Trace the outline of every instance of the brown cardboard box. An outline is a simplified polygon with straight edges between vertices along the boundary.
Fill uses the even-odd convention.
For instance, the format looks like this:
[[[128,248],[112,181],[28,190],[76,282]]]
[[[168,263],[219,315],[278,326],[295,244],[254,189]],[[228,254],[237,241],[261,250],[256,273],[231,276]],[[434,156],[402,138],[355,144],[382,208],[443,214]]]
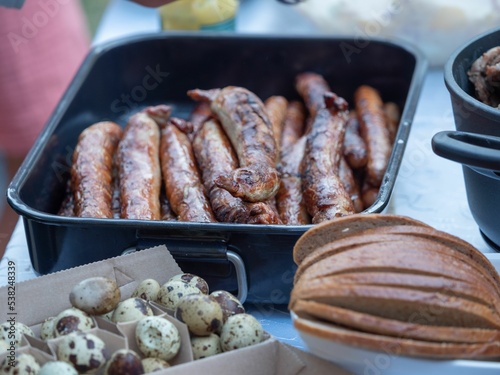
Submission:
[[[15,304],[0,303],[0,322],[7,321],[10,317],[29,326],[38,334],[40,325],[46,318],[54,316],[63,310],[70,307],[69,294],[73,286],[83,279],[94,276],[103,276],[115,279],[121,290],[122,299],[128,298],[139,283],[146,278],[154,278],[162,285],[171,277],[182,272],[165,246],[152,248],[59,272],[16,284],[0,288],[1,301],[8,301],[4,296],[13,295]],[[155,373],[155,375],[190,375],[202,373],[206,375],[245,374],[289,374],[346,374],[348,373],[328,362],[279,342],[274,337],[254,346],[220,354],[216,356],[195,361],[193,359],[190,345],[182,345],[181,351],[171,363],[173,366],[169,369]],[[135,322],[115,325],[96,317],[97,327],[92,331],[103,339],[112,351],[122,347],[136,348],[132,338]],[[26,352],[34,354],[41,364],[55,358],[58,339],[50,340],[46,343],[37,338],[24,338],[21,345],[16,349],[17,353]],[[189,334],[187,328],[183,323],[176,321],[183,342],[189,342]],[[170,319],[162,310],[155,308],[155,315],[165,315]],[[9,353],[3,353],[0,357],[1,362]]]

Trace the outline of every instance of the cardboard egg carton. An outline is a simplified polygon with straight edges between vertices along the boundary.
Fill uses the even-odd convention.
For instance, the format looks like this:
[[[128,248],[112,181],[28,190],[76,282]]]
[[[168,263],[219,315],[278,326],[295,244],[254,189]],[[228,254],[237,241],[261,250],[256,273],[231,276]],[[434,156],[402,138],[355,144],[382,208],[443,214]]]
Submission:
[[[40,326],[47,319],[70,307],[69,294],[74,285],[86,278],[96,276],[104,276],[115,280],[120,288],[122,301],[129,297],[141,281],[147,278],[156,279],[161,285],[173,276],[182,272],[166,247],[160,246],[43,276],[38,278],[15,284],[15,306],[6,303],[0,304],[0,322],[6,321],[10,318],[30,326],[35,333],[35,337],[23,337],[21,344],[15,347],[15,353],[31,353],[41,364],[56,359],[57,347],[60,338],[43,341],[39,338]],[[346,374],[348,373],[328,362],[282,343],[272,337],[259,344],[195,361],[189,343],[189,333],[186,325],[171,316],[157,304],[151,303],[155,315],[163,316],[173,322],[179,330],[182,344],[180,351],[175,358],[169,361],[172,367],[153,373],[157,375],[178,375],[202,373],[206,375],[228,375],[236,372],[240,375],[253,374],[310,374],[319,373]],[[90,331],[103,340],[110,355],[117,349],[127,348],[137,351],[134,334],[136,322],[120,323],[116,324],[99,317],[94,317],[97,326]],[[13,285],[0,288],[0,295],[6,296]],[[0,362],[11,353],[7,352],[0,355]]]

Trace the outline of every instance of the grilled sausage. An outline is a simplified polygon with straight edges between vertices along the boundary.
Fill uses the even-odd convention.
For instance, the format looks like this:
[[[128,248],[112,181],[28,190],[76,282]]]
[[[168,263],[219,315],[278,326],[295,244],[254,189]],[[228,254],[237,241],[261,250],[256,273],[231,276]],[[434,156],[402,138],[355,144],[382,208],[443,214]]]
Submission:
[[[62,216],[70,217],[74,216],[74,197],[71,186],[71,178],[67,180],[67,181],[65,190],[63,200],[59,208],[57,215]]]
[[[304,101],[310,116],[313,120],[320,108],[325,108],[324,95],[332,90],[322,75],[311,72],[306,72],[296,75],[295,86],[297,91]]]
[[[311,219],[307,211],[302,192],[302,179],[300,173],[300,165],[303,158],[307,138],[303,136],[282,155],[281,164],[281,179],[280,188],[276,196],[276,206],[282,222],[288,225],[301,225],[310,224]]]
[[[194,156],[191,143],[187,135],[180,130],[178,126],[183,121],[178,119],[173,119],[161,129],[160,153],[161,165],[164,181],[165,191],[172,210],[176,214],[179,221],[200,222],[217,222],[205,192]]]
[[[192,125],[193,129],[188,135],[188,136],[192,142],[199,130],[203,126],[204,122],[211,118],[213,114],[208,103],[204,102],[199,102],[194,108],[190,114],[189,121]]]
[[[235,196],[251,202],[265,201],[275,195],[279,187],[279,175],[275,167],[277,156],[277,147],[273,136],[271,123],[266,113],[263,103],[255,94],[244,88],[229,86],[222,89],[204,90],[189,90],[188,95],[194,99],[210,102],[212,111],[217,115],[236,152],[239,163],[239,168],[225,175],[218,176],[215,181],[216,185],[225,189]]]
[[[348,121],[346,127],[346,132],[344,140],[344,149],[343,154],[346,160],[351,168],[360,168],[364,167],[367,163],[368,158],[367,153],[366,143],[360,135],[359,130],[359,123],[356,112],[350,112]]]
[[[384,104],[384,112],[386,120],[386,124],[389,132],[389,139],[392,145],[396,138],[398,127],[400,117],[400,113],[399,108],[397,104],[393,102],[388,102]]]
[[[355,92],[355,105],[360,125],[360,133],[365,141],[367,148],[368,158],[366,168],[366,179],[369,184],[374,187],[380,186],[387,167],[392,147],[389,137],[389,132],[386,125],[383,109],[383,103],[378,91],[369,86],[363,85],[358,88]]]
[[[297,101],[292,101],[288,103],[287,108],[281,136],[281,142],[280,146],[281,154],[287,152],[287,149],[297,142],[304,132],[305,122],[306,115],[304,106],[301,102]]]
[[[71,182],[74,199],[74,212],[76,217],[108,218],[112,218],[112,179],[113,157],[119,141],[122,136],[122,130],[119,125],[112,122],[99,122],[87,128],[80,134],[77,145],[73,154],[73,158],[71,170]]]
[[[281,223],[278,216],[272,208],[266,202],[246,202],[239,198],[232,196],[228,191],[217,186],[215,181],[219,175],[228,173],[237,168],[238,166],[237,158],[228,138],[217,120],[211,119],[212,120],[206,121],[195,137],[193,143],[193,149],[199,166],[202,173],[202,178],[205,187],[208,192],[212,207],[218,221],[236,223],[259,224],[277,224]]]
[[[341,181],[344,188],[349,195],[353,203],[354,208],[355,212],[360,212],[364,210],[364,205],[361,196],[360,188],[359,184],[354,175],[353,171],[346,160],[345,157],[341,157],[339,167],[339,177]]]
[[[275,142],[277,149],[278,158],[279,160],[280,150],[281,136],[284,124],[287,108],[288,103],[287,99],[282,96],[270,96],[264,103],[266,111],[272,126]]]
[[[378,187],[374,187],[365,181],[364,181],[361,188],[361,196],[363,203],[365,209],[373,205],[378,197],[379,189]]]
[[[355,212],[351,199],[345,190],[338,176],[339,164],[342,151],[346,123],[348,114],[347,109],[347,102],[333,93],[326,93],[325,98],[326,108],[321,108],[317,113],[310,132],[307,136],[306,148],[301,166],[303,193],[307,209],[312,218],[314,224],[337,217],[351,214]]]
[[[160,131],[158,123],[164,124],[170,113],[170,107],[163,106],[151,107],[130,117],[125,129],[124,134],[117,151],[118,172],[120,187],[121,218],[128,219],[157,220],[161,219],[159,198],[161,185],[161,174],[159,156]]]

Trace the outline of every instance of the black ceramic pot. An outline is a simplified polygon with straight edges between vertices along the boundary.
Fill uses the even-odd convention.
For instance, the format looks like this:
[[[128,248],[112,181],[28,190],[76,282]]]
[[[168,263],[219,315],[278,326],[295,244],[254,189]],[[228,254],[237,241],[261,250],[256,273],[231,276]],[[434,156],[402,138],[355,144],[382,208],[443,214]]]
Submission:
[[[486,240],[494,248],[500,251],[500,137],[489,136],[457,131],[445,131],[435,134],[432,140],[432,148],[437,155],[462,164],[466,188],[468,203],[473,216]]]
[[[445,67],[444,73],[445,83],[450,94],[456,128],[458,132],[437,133],[433,138],[433,149],[436,154],[463,164],[464,179],[469,207],[474,218],[487,242],[496,249],[500,249],[500,140],[500,136],[500,110],[485,104],[475,98],[474,86],[469,80],[467,73],[474,61],[490,48],[500,45],[500,28],[479,36],[467,43],[451,55]],[[495,137],[475,137],[474,134],[478,134]]]

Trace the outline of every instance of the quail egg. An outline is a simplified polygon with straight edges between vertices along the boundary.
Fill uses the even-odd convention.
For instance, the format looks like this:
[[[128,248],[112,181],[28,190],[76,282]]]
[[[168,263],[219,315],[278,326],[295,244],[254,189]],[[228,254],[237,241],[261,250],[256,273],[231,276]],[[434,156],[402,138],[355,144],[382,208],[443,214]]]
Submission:
[[[244,314],[238,314],[229,317],[222,328],[220,337],[222,349],[224,352],[249,346],[259,343],[264,340],[264,331],[259,321],[251,315],[246,313]]]
[[[78,375],[77,370],[70,364],[66,362],[62,361],[51,361],[45,363],[41,368],[39,373],[36,375]]]
[[[180,350],[181,340],[180,334],[176,326],[171,322],[163,317],[155,316],[151,316],[142,319],[137,323],[135,333],[136,342],[139,349],[142,354],[147,357],[153,357],[162,359],[167,361],[175,357]]]
[[[191,333],[198,336],[206,336],[219,330],[223,323],[223,315],[221,307],[215,299],[206,295],[188,295],[181,298],[175,310],[175,318],[186,324]]]
[[[147,358],[142,359],[142,363],[144,370],[145,374],[149,373],[162,370],[170,367],[170,364],[166,361],[159,358],[149,357]]]
[[[40,329],[40,338],[45,341],[46,341],[55,337],[54,334],[54,325],[55,317],[49,317],[41,324]]]
[[[133,292],[131,296],[141,298],[145,300],[152,301],[156,301],[160,288],[160,284],[156,280],[152,279],[145,279],[139,284]]]
[[[137,353],[132,350],[126,349],[120,349],[113,353],[110,359],[107,361],[104,372],[104,375],[141,375],[145,373],[142,363],[141,359]]]
[[[6,356],[0,365],[0,375],[38,375],[40,368],[39,364],[33,355],[27,353],[23,353],[16,356],[14,362],[14,366],[13,367],[10,358]]]
[[[84,332],[73,332],[64,336],[62,340],[59,343],[57,349],[57,359],[63,361],[70,363],[80,373],[90,374],[96,372],[106,364],[106,353],[104,341],[92,333]]]
[[[210,292],[210,296],[216,300],[220,305],[222,309],[223,315],[223,321],[225,322],[229,316],[237,314],[245,313],[245,309],[239,300],[234,295],[229,292],[223,290],[219,290],[211,293]]]
[[[146,316],[152,316],[153,312],[151,308],[145,300],[138,298],[132,297],[120,302],[114,311],[112,317],[112,321],[116,323],[121,322],[128,322],[141,319]]]
[[[212,333],[208,336],[195,336],[191,337],[191,345],[194,359],[200,359],[204,358],[218,354],[222,352],[219,335]]]
[[[16,345],[20,346],[23,335],[35,336],[34,335],[33,331],[26,325],[20,322],[15,321],[9,321],[5,322],[0,325],[0,339],[7,342],[14,341]],[[12,335],[15,337],[12,339]]]
[[[167,308],[173,311],[176,307],[180,299],[184,296],[192,294],[203,294],[201,290],[197,287],[184,282],[179,280],[172,280],[174,281],[169,281],[162,285],[159,291],[158,295],[157,302]]]
[[[209,288],[208,284],[204,279],[199,276],[189,273],[183,273],[174,276],[170,278],[167,282],[170,281],[180,281],[190,285],[198,288],[204,294],[208,294],[209,292]]]
[[[53,331],[54,337],[58,337],[63,336],[75,331],[80,332],[86,332],[90,330],[95,327],[95,323],[92,317],[91,317],[86,313],[76,308],[72,307],[61,312],[54,318],[53,325]]]
[[[101,315],[113,310],[120,300],[121,296],[120,290],[115,280],[105,277],[91,277],[81,281],[72,288],[69,298],[71,305],[91,315]]]

